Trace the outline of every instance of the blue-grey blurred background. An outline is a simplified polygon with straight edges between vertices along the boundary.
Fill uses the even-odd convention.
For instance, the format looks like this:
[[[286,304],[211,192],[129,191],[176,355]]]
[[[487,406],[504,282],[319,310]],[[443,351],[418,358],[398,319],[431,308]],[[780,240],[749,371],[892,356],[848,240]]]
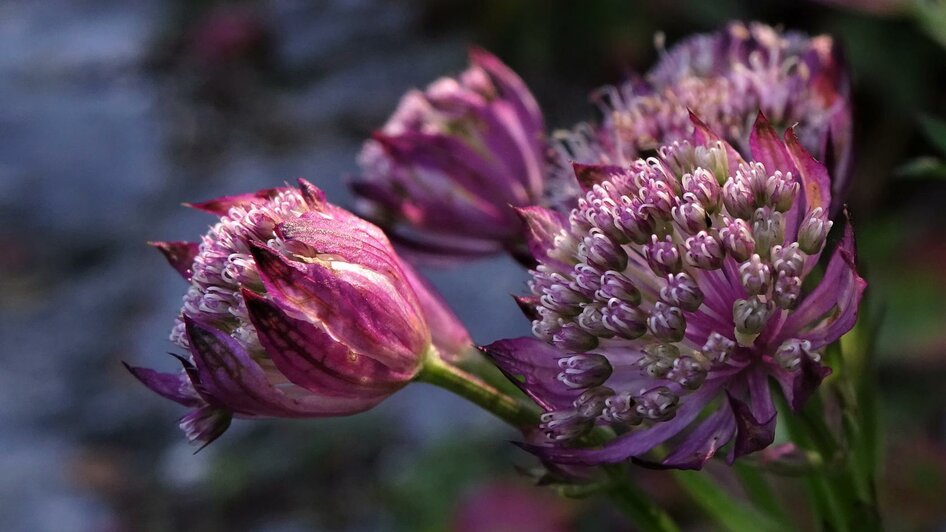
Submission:
[[[654,63],[654,32],[665,31],[669,43],[692,32],[718,29],[730,18],[758,19],[813,33],[832,32],[844,45],[855,76],[858,171],[851,201],[870,286],[870,314],[883,317],[878,343],[889,462],[880,486],[893,530],[946,527],[946,398],[942,386],[946,373],[946,244],[942,208],[946,193],[935,128],[922,117],[946,116],[946,49],[938,25],[908,13],[860,11],[796,1],[687,1],[265,0],[237,2],[198,0],[3,0],[0,4],[0,530],[501,530],[623,529],[622,520],[603,506],[581,501],[562,502],[515,472],[531,460],[507,443],[517,435],[460,400],[425,385],[411,386],[368,414],[342,420],[237,422],[221,440],[196,455],[175,427],[182,409],[143,390],[122,368],[120,360],[171,369],[167,336],[186,286],[145,241],[195,239],[213,220],[179,204],[309,178],[340,205],[352,204],[344,179],[356,171],[355,158],[362,140],[384,121],[403,92],[464,68],[469,43],[490,48],[520,73],[535,92],[552,127],[594,117],[587,93]],[[508,294],[524,291],[526,274],[508,259],[496,259],[429,273],[480,343],[529,332]],[[640,472],[643,484],[696,530],[701,520],[660,472]],[[798,487],[785,482],[785,498],[798,498]]]

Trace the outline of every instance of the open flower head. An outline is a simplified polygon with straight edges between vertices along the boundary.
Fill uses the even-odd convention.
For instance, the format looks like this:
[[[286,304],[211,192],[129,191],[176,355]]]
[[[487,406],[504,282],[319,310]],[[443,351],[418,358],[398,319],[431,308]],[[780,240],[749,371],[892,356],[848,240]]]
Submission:
[[[865,283],[856,273],[853,232],[846,221],[829,256],[822,261],[832,223],[826,218],[832,192],[827,169],[807,152],[791,128],[782,139],[761,113],[749,140],[752,156],[747,160],[693,116],[694,138],[660,147],[655,157],[637,160],[626,166],[575,166],[586,193],[566,218],[538,207],[524,211],[532,229],[532,249],[540,265],[532,272],[530,304],[534,313],[533,331],[536,337],[496,342],[483,350],[547,411],[541,421],[549,446],[532,448],[553,462],[591,464],[641,457],[657,446],[668,443],[669,453],[659,462],[664,467],[698,468],[728,443],[730,461],[772,443],[776,418],[770,381],[777,382],[792,408],[799,409],[831,369],[821,364],[823,349],[853,327]],[[597,425],[612,426],[620,435],[600,448],[581,448],[573,444]],[[820,281],[810,274],[826,262]]]
[[[200,242],[161,242],[155,244],[190,284],[170,339],[187,354],[180,357],[182,373],[160,373],[151,369],[128,367],[152,391],[193,409],[180,422],[189,440],[210,443],[228,427],[231,417],[316,417],[346,415],[369,409],[414,378],[433,345],[445,353],[457,352],[470,341],[463,327],[421,279],[397,256],[379,228],[327,202],[321,191],[301,179],[299,188],[280,188],[218,199],[192,206],[221,217]]]
[[[745,155],[749,153],[749,136],[753,121],[760,109],[779,130],[795,125],[795,133],[804,147],[830,164],[836,211],[848,183],[851,142],[851,113],[849,99],[849,83],[838,46],[826,35],[811,37],[799,32],[782,32],[765,24],[733,22],[723,31],[692,36],[663,52],[658,64],[643,77],[600,89],[595,97],[603,112],[602,124],[596,128],[583,123],[572,131],[559,133],[557,146],[559,154],[555,182],[566,181],[570,178],[570,161],[601,164],[627,164],[645,153],[690,137],[693,130],[687,111],[693,111],[711,128]]]
[[[521,243],[522,223],[511,207],[537,203],[543,194],[544,156],[543,118],[535,100],[524,83],[511,69],[487,52],[474,48],[470,54],[470,67],[455,78],[440,78],[423,91],[413,90],[406,94],[389,120],[365,145],[359,157],[361,174],[352,185],[360,200],[360,212],[385,227],[396,241],[420,255],[439,258],[487,255],[515,248]]]

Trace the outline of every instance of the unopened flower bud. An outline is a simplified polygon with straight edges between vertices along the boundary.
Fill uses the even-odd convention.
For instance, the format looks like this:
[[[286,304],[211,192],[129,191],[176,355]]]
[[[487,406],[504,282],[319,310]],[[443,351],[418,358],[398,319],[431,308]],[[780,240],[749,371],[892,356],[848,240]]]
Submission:
[[[582,244],[579,248],[579,257],[582,257],[587,263],[603,270],[615,270],[620,271],[624,270],[627,265],[628,258],[626,253],[623,248],[601,232],[592,229],[591,234],[585,238]]]
[[[714,331],[710,334],[700,352],[708,359],[714,363],[719,364],[725,363],[732,354],[736,346],[735,342]]]
[[[671,344],[658,343],[649,345],[644,348],[644,353],[638,361],[638,366],[643,373],[653,378],[662,378],[672,369],[674,361],[678,358],[680,354],[679,350],[675,345]]]
[[[599,302],[594,304],[587,304],[583,309],[581,313],[577,318],[577,322],[581,328],[591,334],[600,338],[609,338],[614,336],[614,333],[604,325],[603,316]]]
[[[598,386],[587,390],[580,395],[573,403],[573,405],[579,414],[588,419],[593,419],[599,416],[605,408],[607,400],[614,395],[614,391],[608,387]]]
[[[629,240],[637,244],[644,244],[648,242],[655,229],[656,225],[652,217],[645,212],[628,205],[624,205],[617,213],[616,224],[624,233]]]
[[[736,219],[728,220],[726,225],[720,231],[720,239],[727,252],[738,262],[742,262],[748,259],[752,255],[755,250],[755,244],[750,227],[746,221],[737,217]]]
[[[671,305],[679,307],[686,311],[694,311],[698,309],[703,301],[704,295],[698,285],[689,274],[682,272],[675,275],[668,275],[668,279],[667,283],[660,291],[660,296],[662,300]]]
[[[575,409],[563,410],[543,413],[540,417],[540,427],[544,432],[547,438],[552,441],[569,441],[580,437],[587,433],[594,425],[594,419],[583,416]]]
[[[833,223],[827,217],[827,215],[820,206],[809,212],[799,229],[798,236],[799,249],[808,254],[815,254],[821,251]]]
[[[801,281],[800,277],[787,275],[783,272],[780,272],[774,286],[773,295],[773,300],[778,307],[787,310],[795,307],[800,297],[801,291]]]
[[[752,225],[752,231],[756,246],[756,252],[764,258],[768,258],[771,248],[775,245],[783,244],[784,238],[784,226],[783,215],[779,212],[766,208],[757,209],[753,216]]]
[[[553,336],[553,343],[566,351],[577,352],[584,352],[595,348],[598,344],[598,338],[582,329],[576,323],[565,323]]]
[[[635,410],[641,417],[654,421],[666,421],[674,417],[679,401],[679,397],[668,388],[664,386],[660,386],[646,391],[635,397],[636,405]]]
[[[698,203],[694,201],[686,201],[672,208],[672,216],[677,225],[684,233],[692,235],[704,230],[708,228],[708,217],[705,209]]]
[[[607,358],[602,355],[593,353],[585,353],[563,358],[558,360],[558,366],[563,370],[558,375],[559,380],[571,388],[587,388],[600,385],[612,374],[612,368]]]
[[[671,306],[659,301],[655,303],[654,308],[647,320],[648,328],[655,337],[661,340],[672,342],[676,342],[682,340],[686,330],[686,321],[680,308]]]
[[[794,201],[799,185],[795,180],[791,172],[783,173],[777,170],[768,179],[766,187],[766,192],[769,199],[769,204],[777,211],[783,213],[787,212],[791,207]]]
[[[623,392],[614,395],[606,399],[605,403],[605,407],[602,413],[602,418],[613,423],[618,423],[631,426],[639,424],[643,419],[636,409],[637,405],[635,398],[630,392]]]
[[[592,299],[595,293],[601,286],[601,272],[596,268],[590,265],[584,263],[580,263],[575,266],[573,273],[573,280],[569,283],[569,287],[573,290],[581,294],[588,300]]]
[[[717,180],[710,172],[703,168],[697,168],[692,174],[688,173],[683,175],[682,180],[683,189],[688,194],[692,194],[696,201],[703,206],[706,212],[711,213],[718,211],[720,205],[722,194],[721,188]]]
[[[682,267],[682,263],[679,251],[677,247],[673,242],[669,235],[663,240],[658,240],[657,236],[653,234],[651,243],[644,247],[644,255],[649,265],[654,272],[661,276],[679,272]]]
[[[696,358],[689,356],[681,356],[674,361],[673,366],[669,373],[667,374],[667,378],[677,383],[682,387],[689,390],[696,390],[702,385],[707,376],[707,369],[701,361]]]
[[[598,299],[606,303],[613,298],[617,298],[621,301],[635,306],[640,304],[641,300],[641,293],[629,278],[622,273],[611,271],[607,271],[600,277],[600,288],[596,294]]]
[[[759,255],[755,254],[746,262],[739,267],[740,278],[749,295],[757,295],[766,293],[770,287],[772,282],[772,275],[769,265],[762,261]]]
[[[790,339],[782,343],[776,351],[774,355],[775,361],[782,367],[790,371],[796,371],[801,363],[803,357],[808,357],[815,361],[820,361],[820,354],[811,351],[811,344],[808,340]]]
[[[723,185],[723,192],[722,196],[725,207],[730,216],[742,219],[749,219],[755,211],[755,204],[752,192],[743,181],[731,178]]]
[[[759,296],[754,296],[747,299],[741,299],[736,301],[733,306],[733,315],[737,340],[740,345],[751,346],[755,339],[764,328],[767,323],[773,309],[772,302],[763,301]]]
[[[622,338],[627,339],[636,339],[646,333],[647,329],[647,315],[638,308],[615,298],[609,301],[606,307],[602,309],[603,322],[606,327]]]
[[[724,257],[724,251],[720,243],[716,238],[704,231],[701,231],[696,235],[687,239],[684,244],[685,250],[684,256],[688,264],[701,269],[714,270],[721,267]]]
[[[804,253],[800,251],[797,242],[794,242],[787,246],[781,246],[777,245],[772,248],[771,255],[771,263],[777,273],[784,273],[789,276],[797,276],[802,275],[806,257]]]

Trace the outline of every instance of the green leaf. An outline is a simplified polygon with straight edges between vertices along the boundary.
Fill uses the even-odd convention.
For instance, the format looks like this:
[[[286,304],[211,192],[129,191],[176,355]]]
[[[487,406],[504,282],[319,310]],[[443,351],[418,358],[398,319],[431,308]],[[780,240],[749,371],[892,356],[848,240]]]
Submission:
[[[917,158],[906,163],[899,167],[895,171],[895,175],[900,178],[921,179],[946,179],[946,162],[934,157],[927,156]]]
[[[946,155],[946,122],[930,116],[921,116],[920,121],[921,125],[928,140],[933,143],[942,155]]]
[[[764,513],[733,498],[712,482],[706,472],[684,471],[674,471],[673,475],[678,483],[690,497],[698,505],[723,529],[734,532],[755,531],[768,531],[775,532],[793,530],[790,526],[783,524]]]

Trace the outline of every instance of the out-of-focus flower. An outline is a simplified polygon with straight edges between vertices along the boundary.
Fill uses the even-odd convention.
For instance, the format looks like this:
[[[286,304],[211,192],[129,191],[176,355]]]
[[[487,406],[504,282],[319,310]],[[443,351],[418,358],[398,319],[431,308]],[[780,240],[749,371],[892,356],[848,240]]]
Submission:
[[[756,114],[761,110],[779,130],[793,126],[802,145],[829,165],[833,179],[834,210],[839,209],[847,186],[851,154],[851,112],[849,100],[849,81],[838,48],[828,35],[812,37],[796,32],[781,32],[765,24],[733,22],[724,31],[693,36],[662,53],[660,63],[642,78],[599,89],[595,97],[604,114],[600,128],[582,124],[573,130],[558,133],[558,166],[551,171],[555,183],[571,180],[571,162],[624,165],[661,146],[689,138],[693,130],[687,111],[692,111],[746,156],[749,152],[749,133]]]
[[[768,379],[777,381],[793,409],[799,409],[830,370],[821,363],[821,351],[854,326],[865,282],[856,274],[853,230],[847,222],[819,281],[806,286],[826,246],[831,189],[828,171],[805,150],[791,127],[782,141],[761,113],[749,140],[753,157],[747,161],[694,116],[695,138],[661,147],[654,158],[636,160],[627,166],[579,166],[588,189],[566,219],[539,207],[528,211],[539,266],[532,273],[533,330],[536,337],[499,341],[483,350],[547,411],[541,422],[550,445],[531,448],[555,463],[597,464],[640,457],[664,442],[672,449],[660,463],[661,467],[698,468],[730,441],[729,461],[767,446],[774,440],[775,412]],[[578,448],[569,446],[597,425],[613,426],[621,435],[599,448]]]
[[[208,444],[227,428],[232,417],[316,417],[346,415],[369,409],[415,378],[433,345],[448,356],[470,343],[465,330],[439,299],[395,253],[379,228],[326,201],[321,191],[302,179],[299,188],[266,189],[255,193],[221,198],[192,206],[221,217],[200,242],[163,242],[154,244],[191,284],[170,339],[190,354],[180,358],[185,371],[168,375],[144,368],[128,367],[137,378],[158,394],[194,409],[179,423],[189,439]]]
[[[506,481],[500,481],[478,487],[462,501],[454,516],[451,529],[456,532],[564,532],[574,529],[571,522],[575,511],[575,504],[571,501],[563,499],[547,491],[537,490],[532,486]]]
[[[523,222],[510,206],[524,206],[539,202],[542,196],[545,158],[542,115],[535,100],[522,80],[509,68],[487,52],[474,48],[470,53],[471,66],[456,78],[440,78],[423,91],[412,90],[404,96],[392,117],[365,145],[359,159],[362,174],[353,182],[353,189],[360,199],[360,212],[387,229],[391,237],[416,253],[431,255],[438,258],[488,255],[506,250],[521,252]]]

